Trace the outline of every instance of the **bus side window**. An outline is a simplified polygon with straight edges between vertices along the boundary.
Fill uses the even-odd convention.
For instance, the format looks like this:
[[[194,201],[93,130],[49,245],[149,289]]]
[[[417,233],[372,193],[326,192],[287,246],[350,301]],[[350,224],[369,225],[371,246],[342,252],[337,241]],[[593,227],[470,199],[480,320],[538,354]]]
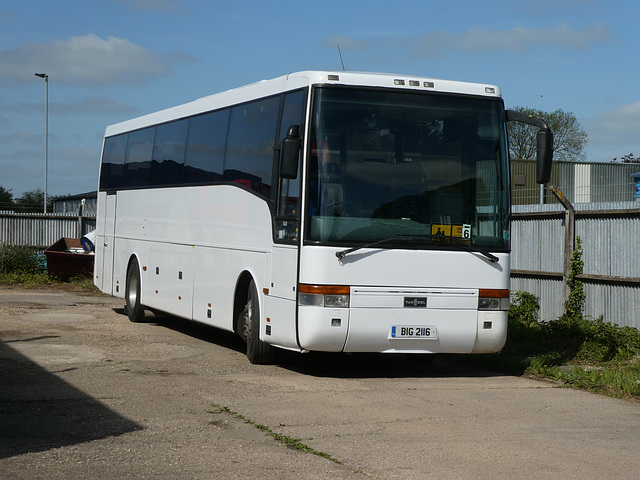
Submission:
[[[123,186],[134,188],[153,186],[151,171],[151,163],[156,127],[151,127],[139,130],[130,133],[126,150],[124,164],[124,181]]]
[[[238,183],[246,186],[267,198],[271,197],[274,138],[275,138],[280,100],[279,96],[275,96],[236,106],[231,109],[225,156],[223,177],[224,181]]]
[[[299,226],[300,200],[300,180],[301,168],[298,164],[298,177],[294,179],[278,178],[277,212],[275,229],[277,240],[286,241],[297,241]],[[278,144],[280,146],[290,127],[294,125],[302,125],[306,100],[306,90],[289,93],[285,96],[279,130]],[[300,128],[301,134],[304,129]]]
[[[124,134],[113,137],[105,138],[103,157],[100,176],[100,190],[117,189],[122,187],[124,170],[124,160],[128,138],[128,134]]]
[[[225,109],[197,116],[190,119],[185,156],[184,175],[184,184],[212,183],[221,181],[223,177],[223,164],[230,109]]]
[[[154,186],[178,184],[182,183],[186,140],[189,122],[187,119],[175,122],[171,122],[157,127],[156,132],[153,149],[153,155],[151,164],[152,182]]]

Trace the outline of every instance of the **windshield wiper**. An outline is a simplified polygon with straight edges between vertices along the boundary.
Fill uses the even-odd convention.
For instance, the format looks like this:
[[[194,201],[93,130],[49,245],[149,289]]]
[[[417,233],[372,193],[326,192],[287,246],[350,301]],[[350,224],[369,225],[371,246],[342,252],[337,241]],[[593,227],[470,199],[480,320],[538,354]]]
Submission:
[[[364,248],[370,248],[375,246],[393,241],[411,242],[419,238],[429,238],[429,235],[423,235],[405,236],[399,235],[380,240],[367,244],[339,251],[335,253],[336,257],[340,260],[349,254]]]
[[[452,241],[452,244],[458,247],[462,250],[481,254],[491,261],[493,263],[499,262],[499,258],[496,256],[490,253],[486,250],[480,247],[474,246],[460,241],[453,237],[446,237]]]
[[[349,254],[365,248],[369,248],[393,241],[412,242],[418,239],[440,240],[442,239],[435,235],[416,235],[406,236],[398,235],[367,244],[339,251],[335,253],[336,257],[340,260]],[[453,237],[445,237],[451,241],[451,244],[462,250],[475,253],[479,253],[484,256],[493,263],[499,262],[499,258],[481,247],[473,246],[463,242],[461,242]]]

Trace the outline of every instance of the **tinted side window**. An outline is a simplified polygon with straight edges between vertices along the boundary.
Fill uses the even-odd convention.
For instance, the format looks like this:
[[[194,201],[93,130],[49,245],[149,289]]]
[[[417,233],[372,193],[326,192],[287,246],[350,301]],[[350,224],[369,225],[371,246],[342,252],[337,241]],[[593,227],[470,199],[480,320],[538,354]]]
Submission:
[[[279,143],[284,139],[287,134],[288,128],[293,125],[302,125],[305,109],[307,91],[305,90],[290,93],[285,96],[281,120],[278,143]],[[300,131],[302,134],[302,129]]]
[[[275,222],[276,241],[289,242],[297,241],[299,229],[299,213],[300,177],[301,169],[299,156],[298,165],[298,177],[294,179],[287,179],[279,178],[278,194],[276,203],[277,213]],[[307,91],[303,90],[287,94],[284,98],[278,141],[279,146],[287,134],[289,127],[296,125],[301,126],[300,131],[302,135]]]
[[[151,164],[152,182],[154,186],[178,184],[182,182],[183,166],[185,155],[185,145],[189,123],[188,119],[157,126],[153,150],[153,155]]]
[[[274,152],[273,150],[276,131],[280,97],[272,97],[235,107],[231,111],[227,148],[224,169],[224,180],[240,183],[267,197],[271,197],[271,188]]]
[[[106,138],[104,147],[102,165],[100,175],[100,190],[119,188],[122,184],[123,179],[124,161],[128,135],[127,134]]]
[[[187,142],[184,173],[184,184],[221,181],[222,179],[225,146],[229,114],[229,110],[222,110],[191,118]]]
[[[124,187],[136,187],[152,185],[151,168],[151,163],[155,133],[156,127],[145,129],[129,133],[129,137],[125,157]]]

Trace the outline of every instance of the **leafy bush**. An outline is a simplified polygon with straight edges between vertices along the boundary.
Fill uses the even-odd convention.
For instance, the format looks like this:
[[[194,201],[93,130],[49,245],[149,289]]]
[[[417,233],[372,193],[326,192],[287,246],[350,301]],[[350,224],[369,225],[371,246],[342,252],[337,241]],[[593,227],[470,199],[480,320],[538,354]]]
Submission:
[[[574,320],[578,320],[582,318],[582,311],[586,297],[584,292],[583,283],[578,280],[578,275],[583,274],[584,266],[584,262],[582,259],[582,247],[580,237],[576,237],[576,245],[572,256],[567,274],[567,285],[569,289],[569,295],[564,305],[565,311],[561,318],[569,321]]]
[[[538,320],[539,301],[537,297],[526,292],[515,292],[512,296],[512,303],[509,313],[508,338],[502,354],[496,356],[495,363],[515,373],[527,373],[561,381],[566,385],[592,390],[616,396],[640,396],[640,331],[635,328],[605,322],[603,318],[589,319],[582,316],[579,306],[582,301],[578,295],[572,309],[555,320],[544,322]]]
[[[16,273],[25,274],[43,274],[47,272],[46,261],[44,255],[31,248],[14,246],[0,245],[0,273],[5,274],[12,274]]]
[[[533,294],[523,291],[517,291],[512,296],[511,302],[508,314],[508,329],[509,335],[515,338],[521,338],[537,337],[541,330],[541,326],[539,322],[539,299]]]

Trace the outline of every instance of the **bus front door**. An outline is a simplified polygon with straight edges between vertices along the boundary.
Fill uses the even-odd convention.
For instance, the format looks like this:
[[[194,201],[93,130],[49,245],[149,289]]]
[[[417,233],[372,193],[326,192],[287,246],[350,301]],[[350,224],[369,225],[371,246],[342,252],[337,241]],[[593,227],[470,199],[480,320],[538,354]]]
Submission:
[[[296,296],[298,253],[298,248],[294,245],[275,245],[272,251],[269,272],[267,280],[267,287],[264,291],[264,314],[261,319],[261,339],[267,343],[272,344],[286,348],[297,349],[296,314]]]
[[[113,286],[113,271],[115,238],[115,224],[117,197],[117,194],[106,194],[105,213],[102,217],[105,221],[102,229],[103,237],[98,239],[96,249],[100,248],[102,255],[102,259],[100,265],[96,265],[96,271],[98,286],[102,292],[112,295],[114,295]],[[101,274],[97,271],[101,267]]]

